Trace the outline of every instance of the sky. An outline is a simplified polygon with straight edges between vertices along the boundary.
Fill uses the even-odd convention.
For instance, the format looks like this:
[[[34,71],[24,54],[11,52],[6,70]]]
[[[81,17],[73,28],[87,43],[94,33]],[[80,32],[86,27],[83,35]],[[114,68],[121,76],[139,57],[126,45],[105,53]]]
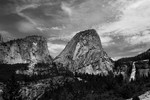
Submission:
[[[65,47],[66,45],[73,36],[80,31],[91,29],[95,29],[99,35],[101,39],[104,50],[108,53],[108,55],[114,59],[117,59],[122,57],[126,57],[133,56],[145,51],[150,48],[150,0],[0,0],[0,33],[3,37],[5,42],[6,41],[18,38],[23,38],[30,35],[41,35],[47,38],[48,42],[48,46],[50,53],[53,57],[57,56]]]

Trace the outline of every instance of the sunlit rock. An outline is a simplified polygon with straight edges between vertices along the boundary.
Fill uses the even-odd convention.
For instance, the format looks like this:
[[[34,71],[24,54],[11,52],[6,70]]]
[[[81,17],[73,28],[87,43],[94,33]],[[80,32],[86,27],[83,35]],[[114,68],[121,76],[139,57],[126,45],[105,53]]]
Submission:
[[[38,36],[29,36],[23,39],[12,40],[7,42],[1,43],[0,46],[0,62],[3,63],[9,64],[24,63],[38,63],[36,62],[43,63],[41,62],[46,63],[51,63],[52,61],[52,59],[49,53],[46,39],[44,37]]]
[[[98,34],[97,33],[94,29],[92,29],[88,30],[82,31],[76,34],[67,45],[63,51],[56,57],[54,61],[57,63],[62,63],[64,67],[68,69],[73,72],[87,73],[90,74],[101,74],[106,75],[110,72],[108,71],[112,71],[113,67],[113,65],[112,61],[105,51],[103,50],[102,46],[101,41]]]

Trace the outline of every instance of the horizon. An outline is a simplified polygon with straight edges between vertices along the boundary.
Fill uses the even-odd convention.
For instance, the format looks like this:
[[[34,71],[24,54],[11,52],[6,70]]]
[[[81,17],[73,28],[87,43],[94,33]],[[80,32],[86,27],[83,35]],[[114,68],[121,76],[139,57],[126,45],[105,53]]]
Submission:
[[[149,3],[150,5],[150,0],[108,0],[49,0],[30,0],[32,1],[24,0],[1,0],[0,3],[0,35],[1,33],[5,41],[14,39],[21,38],[31,35],[40,35],[46,37],[48,41],[48,45],[51,56],[55,57],[64,49],[66,45],[71,39],[74,35],[80,31],[86,30],[91,28],[96,30],[99,35],[104,49],[110,57],[114,59],[118,59],[123,57],[127,57],[134,56],[149,49],[150,47],[150,17],[149,19],[150,14],[150,10]]]

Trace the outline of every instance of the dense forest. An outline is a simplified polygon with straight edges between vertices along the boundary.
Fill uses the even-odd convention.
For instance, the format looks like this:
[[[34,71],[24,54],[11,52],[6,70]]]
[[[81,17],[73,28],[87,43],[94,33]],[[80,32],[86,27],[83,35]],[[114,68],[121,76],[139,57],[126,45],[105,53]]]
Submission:
[[[139,95],[143,93],[150,88],[150,77],[146,78],[140,78],[135,81],[133,81],[129,83],[124,82],[122,75],[116,77],[112,77],[112,74],[108,75],[109,76],[94,75],[82,74],[78,74],[76,73],[74,77],[75,77],[75,81],[71,82],[65,82],[65,85],[63,86],[58,86],[58,88],[56,89],[48,89],[45,93],[40,100],[50,100],[48,99],[55,100],[124,100],[130,98],[137,98],[138,94]],[[137,100],[139,99],[135,99]]]
[[[63,85],[55,84],[50,81],[49,80],[50,87],[46,88],[44,94],[38,99],[41,100],[124,100],[128,98],[137,98],[137,96],[143,93],[149,89],[150,89],[150,77],[141,77],[136,79],[136,80],[129,83],[130,82],[125,82],[122,75],[116,76],[113,75],[113,73],[111,73],[107,76],[97,75],[92,75],[86,74],[74,73],[74,74],[62,68],[54,72],[56,73],[57,72],[59,76],[68,77],[72,78],[74,80],[70,81],[65,80],[63,84]],[[53,77],[55,77],[48,74],[39,75],[27,76],[20,76],[25,78],[21,79],[23,80],[18,80],[18,76],[14,75],[16,74],[11,74],[11,75],[8,80],[5,80],[5,84],[3,96],[4,100],[22,100],[19,93],[21,86],[20,82],[22,81],[29,82],[38,82],[38,80],[45,79]],[[26,69],[25,64],[24,67],[22,66],[23,69]],[[40,65],[39,67],[43,64],[38,64]],[[56,70],[56,68],[52,69],[55,70]],[[38,67],[38,66],[39,65],[35,66]],[[137,100],[139,99],[134,99]]]

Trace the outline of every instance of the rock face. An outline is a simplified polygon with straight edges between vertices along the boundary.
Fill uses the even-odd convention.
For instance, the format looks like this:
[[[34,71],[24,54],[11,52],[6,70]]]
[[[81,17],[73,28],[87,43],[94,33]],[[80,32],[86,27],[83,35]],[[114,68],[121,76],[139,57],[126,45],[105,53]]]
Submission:
[[[150,49],[142,53],[135,56],[131,57],[122,58],[116,61],[115,62],[115,66],[114,71],[118,72],[116,73],[120,73],[122,72],[126,73],[126,77],[127,75],[130,82],[132,78],[132,80],[134,80],[138,77],[148,77],[148,76],[150,72]],[[126,69],[127,70],[122,70],[122,69]],[[125,67],[126,66],[128,67]]]
[[[0,35],[0,43],[3,42],[3,38],[1,34]]]
[[[93,29],[88,30],[82,31],[76,34],[67,45],[63,51],[55,58],[54,62],[63,64],[63,66],[73,72],[87,73],[90,74],[102,74],[107,75],[109,71],[112,71],[113,67],[113,65],[112,60],[111,60],[103,49],[101,43],[99,36],[95,30]]]
[[[9,64],[24,63],[42,62],[46,63],[50,63],[52,60],[48,50],[47,43],[46,39],[40,36],[29,36],[23,39],[12,40],[8,42],[4,42],[0,44],[0,62],[3,63]]]
[[[116,61],[116,64],[121,64],[125,62],[129,62],[133,61],[131,62],[136,61],[149,60],[150,60],[150,49],[148,49],[148,50],[142,53],[132,57],[128,57],[119,59]]]

